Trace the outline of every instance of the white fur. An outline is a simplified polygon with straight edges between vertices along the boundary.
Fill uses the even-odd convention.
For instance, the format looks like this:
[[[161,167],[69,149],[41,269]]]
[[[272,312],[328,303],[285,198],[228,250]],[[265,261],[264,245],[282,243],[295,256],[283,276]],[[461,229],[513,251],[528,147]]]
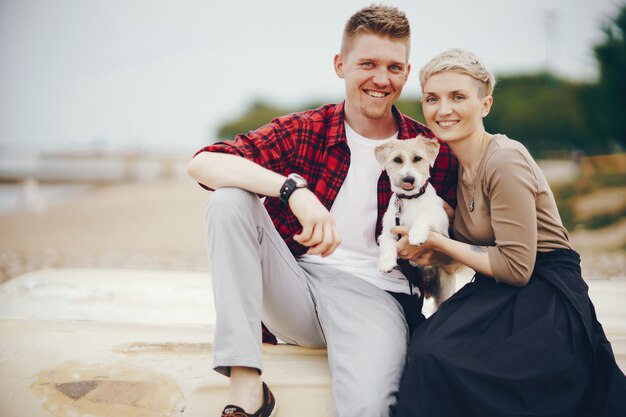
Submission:
[[[384,272],[389,272],[396,266],[398,257],[396,245],[398,238],[398,234],[392,234],[390,230],[396,226],[396,194],[415,195],[429,178],[429,171],[438,153],[439,145],[436,139],[429,139],[420,136],[409,140],[394,140],[376,148],[376,156],[389,176],[393,193],[387,210],[383,218],[383,228],[378,240],[380,246],[379,269]],[[433,231],[448,236],[449,219],[444,209],[444,201],[437,195],[433,186],[428,183],[422,196],[409,199],[401,199],[400,224],[409,228],[408,240],[411,245],[419,246],[427,240],[429,232]],[[454,293],[456,265],[441,265],[434,267],[427,267],[423,271],[424,279],[436,279],[431,272],[438,272],[439,278],[438,283],[432,282],[436,288],[428,296],[433,296],[437,307]],[[414,188],[409,190],[401,187],[407,177],[415,178]],[[439,271],[428,271],[432,268],[436,268]]]

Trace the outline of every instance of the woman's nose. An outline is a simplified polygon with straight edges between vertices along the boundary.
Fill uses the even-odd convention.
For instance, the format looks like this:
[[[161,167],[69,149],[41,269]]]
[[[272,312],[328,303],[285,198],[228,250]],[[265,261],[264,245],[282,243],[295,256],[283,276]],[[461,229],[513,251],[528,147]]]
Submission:
[[[451,112],[451,107],[448,102],[447,100],[441,100],[440,99],[438,108],[437,110],[439,114],[450,114]]]

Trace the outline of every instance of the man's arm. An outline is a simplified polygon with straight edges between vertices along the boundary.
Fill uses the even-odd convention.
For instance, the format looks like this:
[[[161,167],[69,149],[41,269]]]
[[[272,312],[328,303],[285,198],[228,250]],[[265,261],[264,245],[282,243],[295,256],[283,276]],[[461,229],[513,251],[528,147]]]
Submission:
[[[286,177],[276,173],[240,156],[216,152],[202,152],[193,158],[189,163],[187,169],[188,174],[197,181],[213,189],[228,187],[234,187],[239,188],[262,195],[277,197]]]
[[[265,168],[251,161],[239,156],[214,152],[201,152],[188,163],[187,171],[190,176],[200,183],[214,189],[226,187],[237,187],[258,194],[274,197],[278,197],[286,177]],[[289,206],[303,227],[302,232],[294,236],[294,240],[309,248],[308,254],[319,254],[326,256],[332,253],[340,243],[340,237],[335,225],[334,219],[330,213],[310,190],[303,188],[295,190],[289,199]]]

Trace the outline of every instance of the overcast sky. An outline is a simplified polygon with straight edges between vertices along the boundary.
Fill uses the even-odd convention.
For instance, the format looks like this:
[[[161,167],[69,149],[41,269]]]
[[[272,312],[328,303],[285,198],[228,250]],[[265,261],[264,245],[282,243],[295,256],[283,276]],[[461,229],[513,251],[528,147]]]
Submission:
[[[332,71],[332,56],[337,52],[344,23],[351,14],[372,1],[340,0],[297,1],[293,0],[237,1],[91,0],[0,0],[0,154],[13,147],[37,149],[86,149],[95,145],[113,150],[133,146],[144,149],[193,153],[197,148],[212,141],[219,124],[242,113],[255,98],[283,105],[296,105],[316,100],[337,101],[343,98],[343,83]],[[417,74],[420,66],[437,53],[453,46],[475,51],[496,74],[539,71],[547,67],[563,77],[592,81],[598,72],[591,48],[603,39],[601,28],[615,14],[624,0],[468,0],[433,1],[409,0],[390,2],[406,12],[412,25],[411,75],[403,96],[417,96],[419,88]]]

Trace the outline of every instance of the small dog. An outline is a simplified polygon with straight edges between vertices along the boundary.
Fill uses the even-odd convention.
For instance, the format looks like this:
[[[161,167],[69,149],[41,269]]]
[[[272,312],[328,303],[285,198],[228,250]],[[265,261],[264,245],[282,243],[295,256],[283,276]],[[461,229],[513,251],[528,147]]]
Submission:
[[[420,245],[426,241],[431,230],[448,236],[449,219],[444,209],[444,202],[436,193],[435,189],[428,181],[430,177],[430,168],[434,163],[439,151],[438,139],[428,139],[422,136],[411,139],[403,140],[393,140],[374,149],[376,157],[390,178],[392,195],[388,208],[383,218],[383,229],[378,241],[380,246],[379,269],[383,272],[389,272],[397,266],[397,251],[396,244],[400,237],[389,230],[398,224],[409,227],[408,241],[412,245]],[[426,297],[434,297],[437,307],[455,292],[455,273],[460,264],[453,262],[448,265],[437,265],[423,268],[423,280]]]

